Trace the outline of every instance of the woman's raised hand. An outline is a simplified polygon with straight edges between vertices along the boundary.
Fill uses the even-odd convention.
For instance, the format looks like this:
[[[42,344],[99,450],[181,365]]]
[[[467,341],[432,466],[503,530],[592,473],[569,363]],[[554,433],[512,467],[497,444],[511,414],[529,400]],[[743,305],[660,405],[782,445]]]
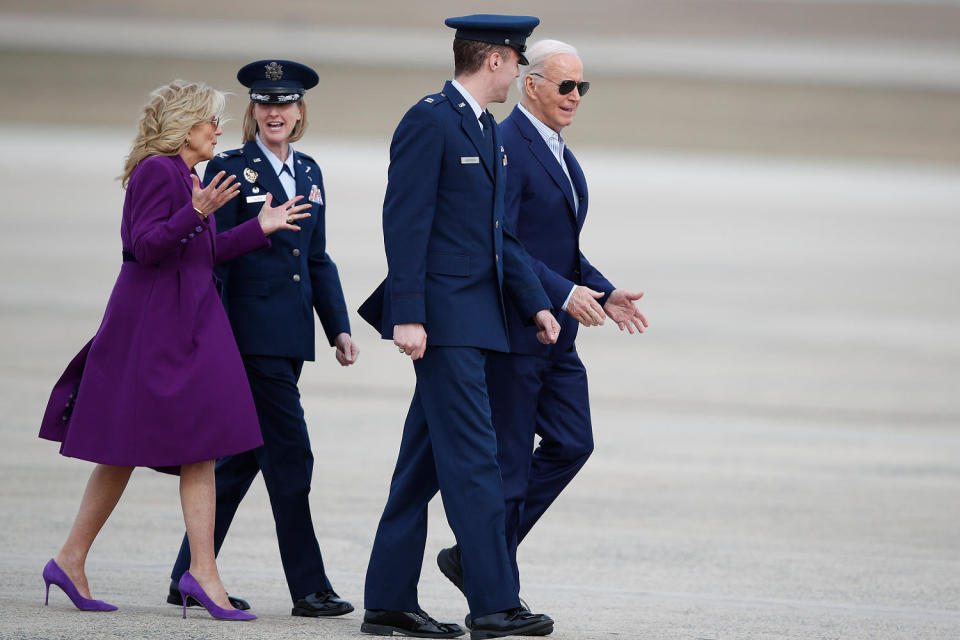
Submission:
[[[293,224],[293,222],[310,216],[310,213],[300,213],[313,205],[309,203],[293,206],[304,197],[299,195],[276,207],[271,207],[272,195],[267,192],[265,201],[258,215],[258,219],[265,235],[269,235],[280,229],[299,231],[300,227]]]
[[[224,180],[225,171],[220,171],[204,189],[197,175],[191,173],[191,178],[193,182],[192,201],[193,206],[203,220],[239,193],[240,183],[235,181],[236,176],[230,175]]]

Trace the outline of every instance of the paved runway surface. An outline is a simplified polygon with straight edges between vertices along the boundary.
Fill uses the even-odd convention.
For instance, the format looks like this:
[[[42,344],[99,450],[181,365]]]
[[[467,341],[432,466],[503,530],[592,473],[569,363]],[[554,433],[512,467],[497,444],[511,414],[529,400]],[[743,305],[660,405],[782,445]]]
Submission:
[[[644,289],[650,332],[630,337],[609,326],[582,332],[581,351],[590,373],[597,446],[592,460],[521,549],[524,598],[556,619],[556,639],[954,639],[960,636],[960,476],[958,295],[960,170],[918,166],[809,163],[684,155],[646,155],[588,147],[579,154],[591,185],[591,209],[582,244],[585,254],[621,287]],[[220,562],[227,588],[251,599],[261,619],[251,624],[217,623],[194,609],[185,622],[163,599],[182,528],[175,479],[140,469],[88,560],[94,594],[120,606],[114,614],[79,613],[55,587],[45,608],[41,567],[63,542],[91,465],[57,456],[55,445],[35,437],[48,392],[71,356],[96,329],[119,266],[120,165],[132,132],[112,129],[0,127],[7,152],[0,159],[5,188],[0,246],[0,514],[0,638],[359,638],[360,611],[332,621],[291,618],[265,492],[258,481],[238,514]],[[316,455],[313,514],[332,580],[339,593],[361,608],[365,564],[390,477],[413,379],[411,365],[353,314],[354,332],[363,349],[357,366],[342,370],[327,351],[305,370],[302,392]],[[352,139],[307,138],[299,146],[313,154],[324,170],[329,200],[329,250],[339,265],[349,304],[355,308],[384,273],[379,209],[385,181],[387,145]],[[420,603],[437,618],[456,621],[466,613],[465,602],[437,571],[433,559],[452,539],[438,500],[433,505]]]

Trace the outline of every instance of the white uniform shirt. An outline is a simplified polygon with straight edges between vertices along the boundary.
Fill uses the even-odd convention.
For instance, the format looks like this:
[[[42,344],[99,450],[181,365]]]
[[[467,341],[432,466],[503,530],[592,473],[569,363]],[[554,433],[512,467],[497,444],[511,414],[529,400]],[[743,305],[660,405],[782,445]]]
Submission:
[[[256,136],[256,143],[277,175],[283,188],[288,200],[296,196],[296,185],[294,169],[294,152],[292,146],[288,146],[288,152],[286,161],[281,161],[261,140],[258,133]],[[290,173],[282,169],[286,166]],[[274,207],[278,204],[274,202]]]

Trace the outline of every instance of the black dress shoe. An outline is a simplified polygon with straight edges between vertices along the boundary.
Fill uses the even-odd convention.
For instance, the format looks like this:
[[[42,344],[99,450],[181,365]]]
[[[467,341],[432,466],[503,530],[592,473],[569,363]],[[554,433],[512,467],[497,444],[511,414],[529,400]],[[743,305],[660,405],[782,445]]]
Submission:
[[[355,609],[352,604],[340,598],[331,588],[330,590],[310,594],[294,603],[291,615],[309,617],[326,617],[343,615],[351,612]]]
[[[549,616],[542,614],[535,614],[520,607],[505,611],[486,615],[473,620],[470,626],[471,634],[471,640],[483,640],[513,635],[542,636],[549,635],[553,630],[553,621]]]
[[[465,595],[463,583],[463,574],[459,548],[456,544],[452,547],[443,549],[438,553],[437,562],[440,571]]]
[[[171,581],[167,598],[167,603],[182,606],[183,602],[181,594],[178,588],[177,582]],[[227,594],[230,604],[236,609],[246,611],[250,609],[250,605],[245,599],[237,597],[231,596]],[[200,606],[200,603],[192,597],[188,595],[187,602],[187,607]]]
[[[466,628],[471,628],[471,623],[472,617],[470,613],[467,613],[465,617],[464,622]],[[523,610],[530,611],[530,609],[526,602],[521,598],[519,598],[520,605]],[[546,633],[542,635],[547,635]]]
[[[431,638],[454,638],[464,635],[465,631],[458,625],[450,623],[441,623],[433,619],[421,609],[413,612],[407,612],[366,609],[361,628],[361,632],[374,635],[390,636],[395,633],[412,637]]]

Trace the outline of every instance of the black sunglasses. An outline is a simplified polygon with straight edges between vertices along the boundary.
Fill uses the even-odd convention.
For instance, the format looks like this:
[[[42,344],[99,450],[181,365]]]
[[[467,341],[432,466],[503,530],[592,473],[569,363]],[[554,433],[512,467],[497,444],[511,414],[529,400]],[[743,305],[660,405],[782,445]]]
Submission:
[[[589,90],[590,86],[590,81],[585,81],[577,82],[573,80],[564,80],[558,83],[538,73],[530,73],[530,75],[537,76],[550,82],[558,86],[559,92],[562,95],[566,95],[572,92],[576,87],[581,97],[585,96]]]

